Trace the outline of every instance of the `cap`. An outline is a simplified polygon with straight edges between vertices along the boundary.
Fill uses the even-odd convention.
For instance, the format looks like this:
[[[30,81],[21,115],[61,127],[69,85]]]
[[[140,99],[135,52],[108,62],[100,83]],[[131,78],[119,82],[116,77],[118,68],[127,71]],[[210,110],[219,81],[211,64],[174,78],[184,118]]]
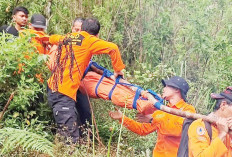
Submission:
[[[227,87],[225,91],[219,94],[215,93],[211,93],[211,98],[216,99],[227,99],[232,102],[232,86],[228,86],[230,87]]]
[[[43,15],[39,14],[33,14],[31,18],[31,25],[36,28],[41,28],[45,29],[46,27],[46,19]]]
[[[181,78],[183,77],[176,76],[171,77],[170,79],[166,80],[162,80],[162,84],[165,86],[169,86],[174,87],[180,89],[182,98],[186,101],[187,101],[186,99],[187,93],[189,89],[189,86],[185,79]]]

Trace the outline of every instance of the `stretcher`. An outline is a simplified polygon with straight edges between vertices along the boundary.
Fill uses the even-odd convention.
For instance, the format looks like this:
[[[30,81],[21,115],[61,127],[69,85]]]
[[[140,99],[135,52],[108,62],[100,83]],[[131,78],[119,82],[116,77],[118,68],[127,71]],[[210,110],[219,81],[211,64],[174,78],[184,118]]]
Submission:
[[[163,104],[163,99],[159,97],[156,93],[151,90],[144,91],[141,87],[131,84],[119,77],[116,80],[112,79],[113,73],[94,62],[91,62],[88,67],[85,73],[83,78],[79,89],[80,89],[82,93],[86,93],[92,98],[101,98],[105,100],[111,100],[116,106],[125,107],[129,109],[135,109],[144,114],[151,114],[156,110],[160,110],[168,113],[187,118],[192,119],[202,119],[211,123],[216,124],[216,121],[209,116],[193,113],[187,112],[180,110],[168,107]],[[232,86],[226,88],[232,92]],[[55,57],[51,57],[50,62],[54,61]]]
[[[113,75],[113,73],[106,69],[100,66],[95,62],[91,62],[87,70],[79,88],[82,93],[86,93],[92,98],[100,98],[106,100],[111,100],[114,105],[121,107],[125,107],[129,109],[134,109],[138,110],[138,112],[145,114],[152,114],[156,109],[152,103],[152,102],[147,100],[146,96],[147,92],[151,93],[154,97],[158,98],[161,103],[162,103],[163,99],[160,98],[156,93],[151,90],[147,90],[147,91],[144,90],[139,86],[132,84],[129,83],[123,79],[119,76],[116,80],[111,79]]]

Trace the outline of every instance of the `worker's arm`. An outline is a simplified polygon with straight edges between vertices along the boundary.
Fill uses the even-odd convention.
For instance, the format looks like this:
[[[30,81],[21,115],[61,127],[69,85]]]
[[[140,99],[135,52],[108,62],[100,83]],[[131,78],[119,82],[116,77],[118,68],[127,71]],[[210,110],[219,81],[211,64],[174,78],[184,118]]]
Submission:
[[[49,43],[52,45],[56,45],[65,38],[63,37],[65,36],[59,35],[51,35],[49,39]]]
[[[222,156],[227,152],[227,148],[226,147],[220,138],[218,137],[215,138],[210,141],[210,138],[208,134],[203,121],[197,120],[198,121],[194,121],[190,126],[188,131],[189,141],[189,152],[195,157],[218,157]]]
[[[123,122],[123,126],[124,126],[133,132],[142,136],[144,136],[150,133],[155,131],[157,128],[156,126],[151,124],[152,123],[142,123],[136,122],[136,121],[125,116],[124,117]],[[122,120],[119,121],[122,122]]]
[[[118,110],[113,112],[112,111],[109,113],[111,117],[112,118],[118,120],[122,123],[123,122],[123,126],[124,126],[133,132],[142,136],[146,135],[156,130],[156,127],[151,125],[151,123],[140,123],[133,120],[127,117],[122,115],[121,111]],[[123,120],[122,119],[123,117]]]
[[[113,43],[109,42],[99,39],[96,37],[91,37],[90,41],[91,43],[89,48],[89,52],[92,54],[109,54],[111,58],[113,68],[115,72],[118,72],[125,68],[125,65],[124,65],[117,45]]]

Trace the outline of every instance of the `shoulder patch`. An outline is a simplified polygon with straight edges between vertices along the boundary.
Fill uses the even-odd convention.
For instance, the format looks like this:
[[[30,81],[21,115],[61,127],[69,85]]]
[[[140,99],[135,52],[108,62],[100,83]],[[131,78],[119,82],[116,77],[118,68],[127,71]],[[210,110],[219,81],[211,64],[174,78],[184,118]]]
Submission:
[[[80,34],[76,34],[75,37],[73,34],[69,34],[65,37],[68,38],[64,41],[64,45],[68,45],[68,42],[70,42],[74,45],[76,45],[81,46],[82,44],[82,42],[84,38],[85,37]]]
[[[205,134],[205,129],[202,127],[197,127],[196,132],[197,130],[197,134],[201,136]]]

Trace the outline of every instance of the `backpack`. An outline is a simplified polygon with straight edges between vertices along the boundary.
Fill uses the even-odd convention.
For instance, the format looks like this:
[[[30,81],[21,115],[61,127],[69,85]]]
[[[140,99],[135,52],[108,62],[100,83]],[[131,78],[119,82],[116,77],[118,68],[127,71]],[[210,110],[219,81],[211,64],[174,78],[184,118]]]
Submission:
[[[189,127],[194,120],[193,119],[189,119],[187,117],[184,121],[182,129],[181,139],[180,144],[178,150],[177,157],[188,157],[189,153],[188,146],[189,137],[188,139],[188,131]],[[212,128],[210,123],[206,121],[204,121],[205,127],[207,131],[210,138],[210,142],[212,139]]]

